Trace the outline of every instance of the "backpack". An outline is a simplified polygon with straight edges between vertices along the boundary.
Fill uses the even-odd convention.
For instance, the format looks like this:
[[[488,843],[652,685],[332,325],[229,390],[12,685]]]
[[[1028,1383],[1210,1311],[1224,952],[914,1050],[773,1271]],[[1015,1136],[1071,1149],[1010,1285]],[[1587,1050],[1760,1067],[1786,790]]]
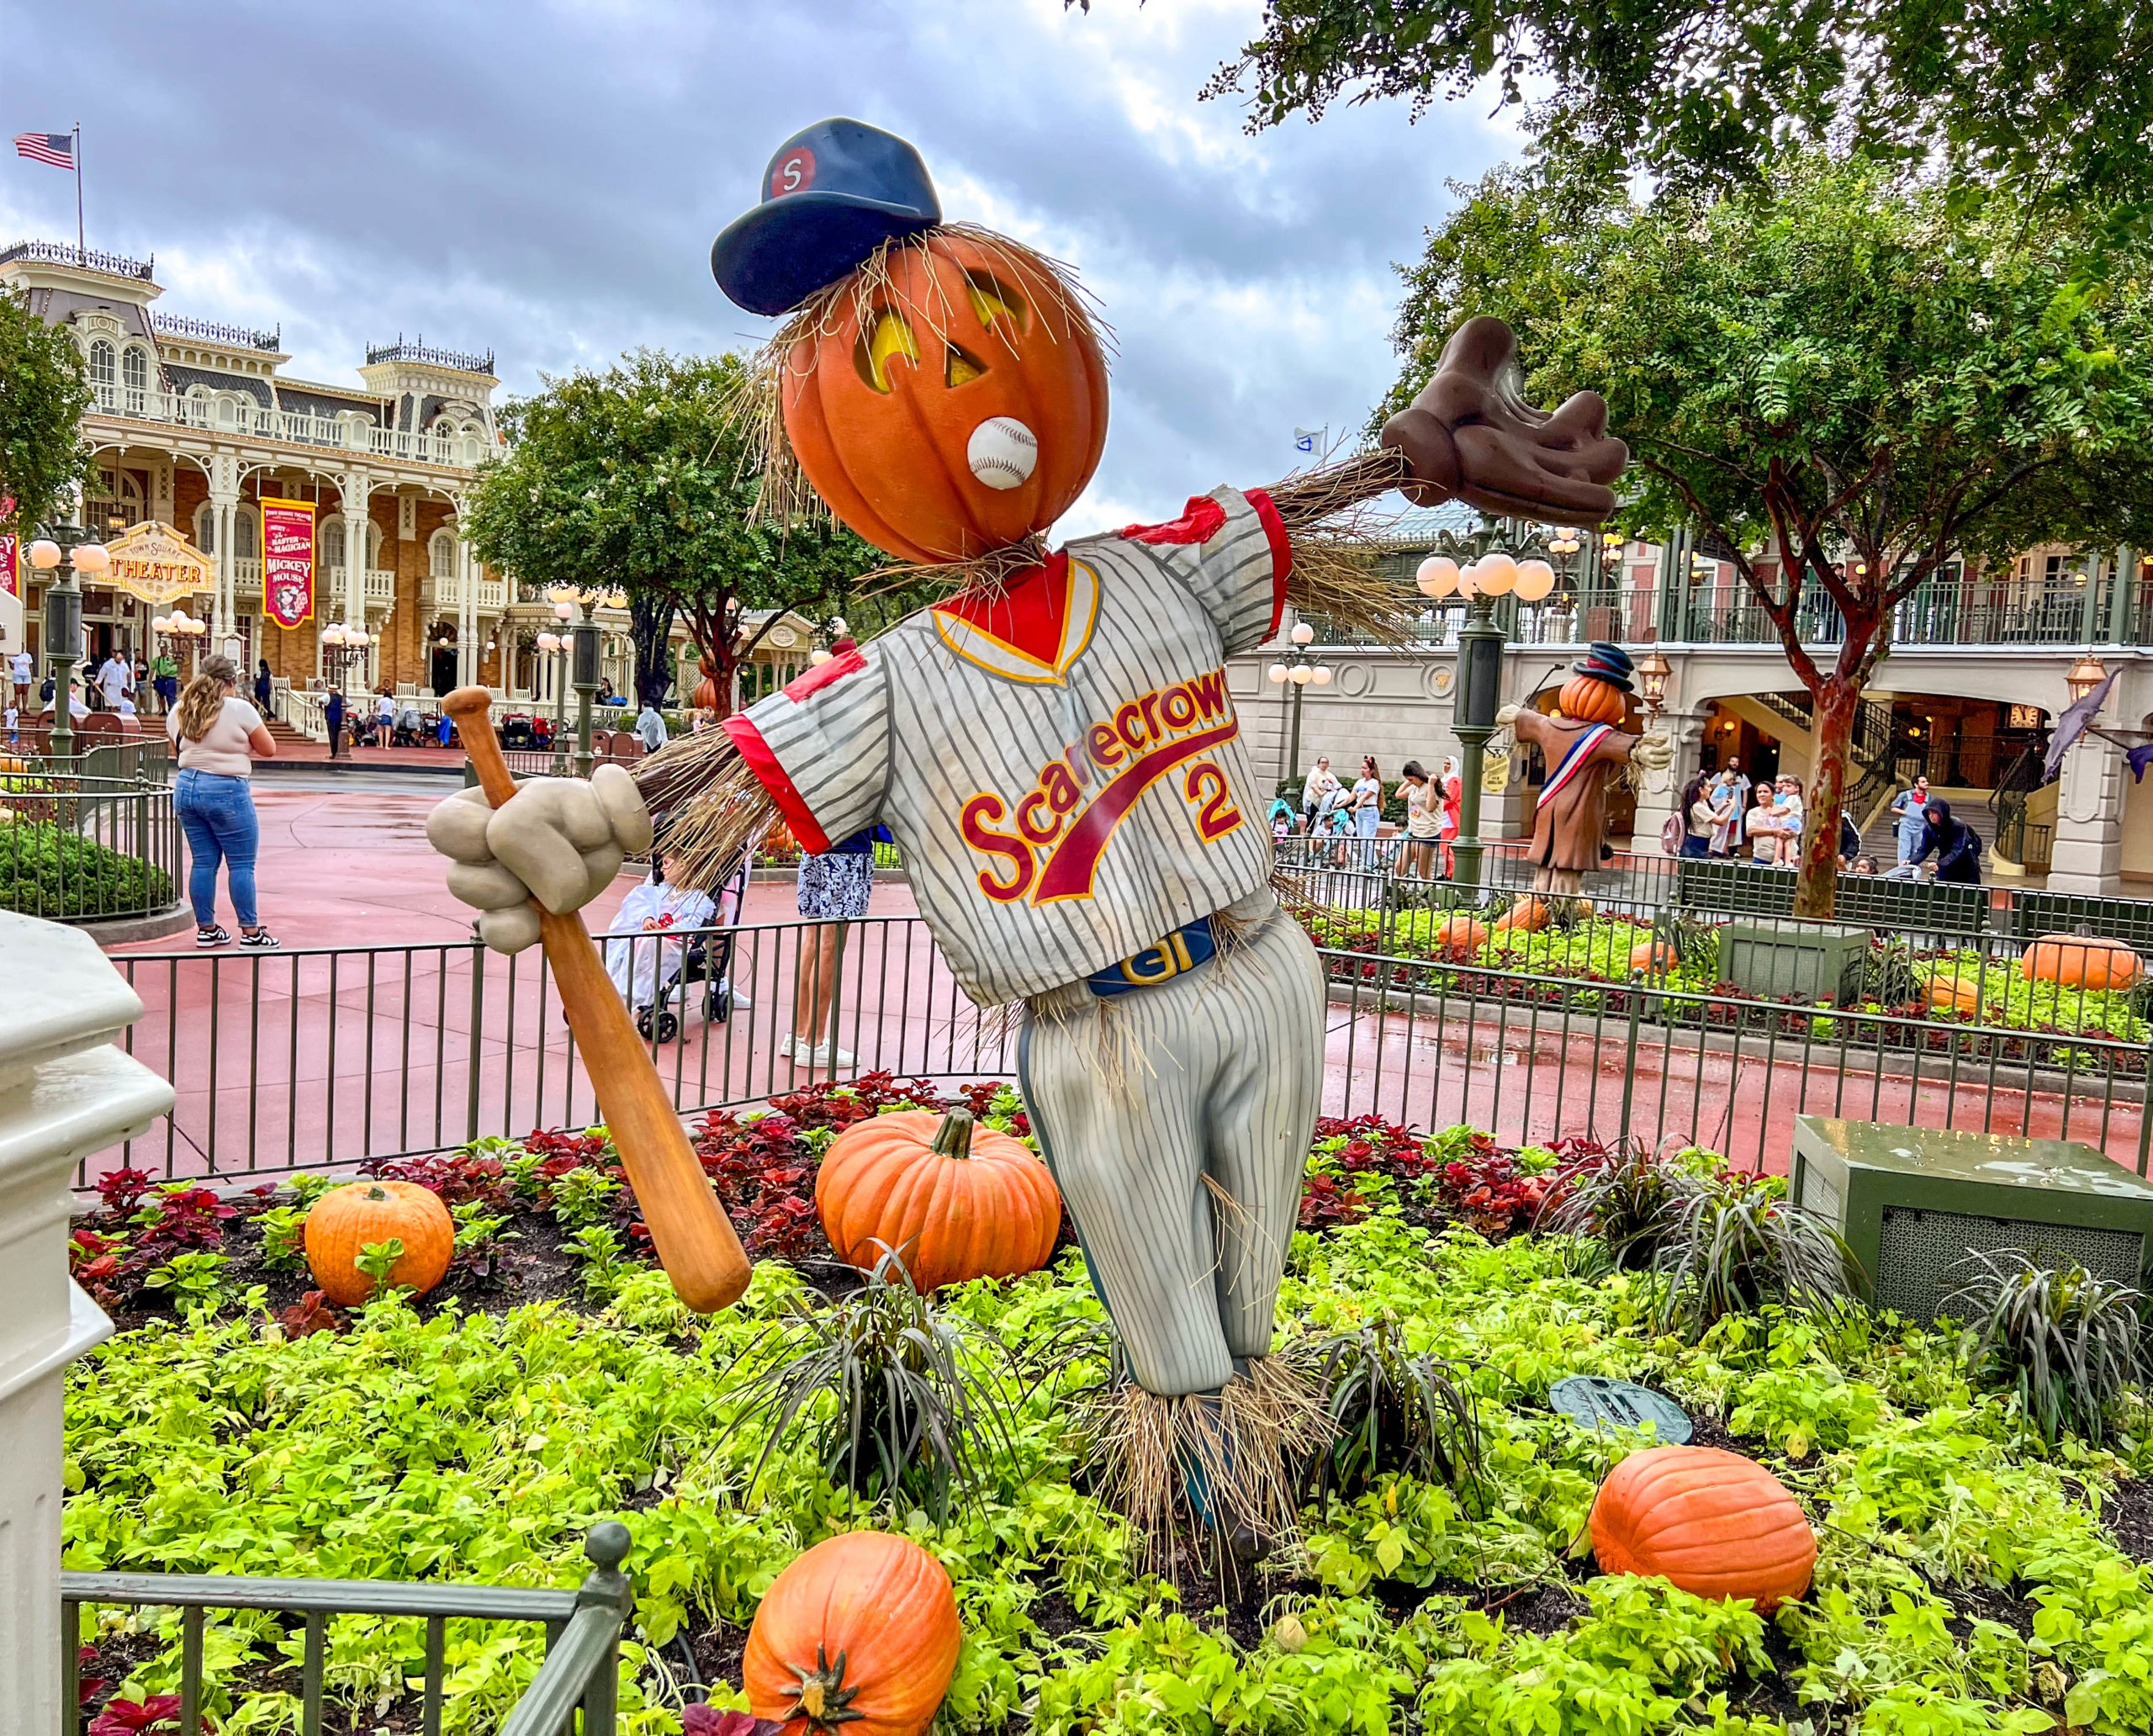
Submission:
[[[1671,856],[1679,855],[1687,834],[1683,817],[1678,814],[1669,814],[1663,824],[1660,841],[1663,853]]]

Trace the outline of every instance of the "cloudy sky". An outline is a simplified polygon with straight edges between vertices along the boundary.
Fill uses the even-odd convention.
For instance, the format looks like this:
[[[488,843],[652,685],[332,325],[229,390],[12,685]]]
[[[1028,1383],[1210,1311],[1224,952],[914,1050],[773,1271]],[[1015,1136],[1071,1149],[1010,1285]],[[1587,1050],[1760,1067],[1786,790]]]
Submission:
[[[1100,474],[1063,533],[1169,515],[1192,490],[1270,479],[1292,467],[1294,426],[1355,427],[1393,377],[1388,337],[1399,293],[1390,262],[1416,257],[1422,230],[1452,204],[1446,187],[1516,150],[1486,102],[1441,107],[1413,125],[1401,104],[1350,108],[1251,136],[1237,105],[1195,100],[1206,77],[1253,32],[1258,0],[1095,0],[1089,16],[1046,0],[380,0],[358,4],[0,0],[0,136],[82,124],[89,246],[155,259],[166,311],[283,329],[294,374],[352,384],[362,346],[405,335],[495,354],[506,390],[644,345],[689,352],[752,344],[764,328],[725,301],[707,274],[711,238],[754,198],[763,164],[785,135],[838,113],[899,131],[923,150],[949,216],[986,222],[1077,265],[1118,334],[1111,433]],[[11,155],[0,161],[0,237],[73,238],[73,177]]]

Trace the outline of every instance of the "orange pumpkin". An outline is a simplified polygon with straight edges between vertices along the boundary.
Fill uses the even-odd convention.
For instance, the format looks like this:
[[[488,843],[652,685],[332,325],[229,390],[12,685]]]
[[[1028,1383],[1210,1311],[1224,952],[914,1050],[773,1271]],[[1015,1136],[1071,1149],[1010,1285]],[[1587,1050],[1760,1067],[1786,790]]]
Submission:
[[[1538,931],[1547,927],[1553,919],[1554,909],[1552,901],[1537,897],[1526,897],[1515,901],[1494,924],[1494,931],[1497,935]]]
[[[1941,969],[1929,979],[1925,988],[1925,999],[1930,1008],[1974,1014],[1980,1013],[1981,997],[1979,969],[1976,966],[1962,975],[1957,968]]]
[[[1627,695],[1611,684],[1594,676],[1574,674],[1565,681],[1558,696],[1558,707],[1562,715],[1575,722],[1620,723],[1627,715]]]
[[[398,1238],[405,1250],[390,1269],[387,1283],[425,1294],[442,1282],[453,1253],[454,1225],[448,1209],[437,1195],[416,1183],[395,1181],[367,1181],[335,1188],[320,1196],[308,1215],[304,1233],[305,1256],[317,1285],[336,1305],[355,1307],[373,1299],[375,1281],[355,1263],[362,1247]]]
[[[868,541],[906,560],[959,560],[1013,543],[1053,524],[1081,494],[1100,459],[1108,422],[1105,358],[1082,305],[1045,263],[1022,248],[947,231],[932,231],[886,253],[886,271],[861,294],[844,294],[788,356],[782,399],[786,434],[807,479],[842,521]],[[967,452],[976,431],[992,417],[1013,418],[1038,443],[1032,474],[1004,489],[976,477]]]
[[[1673,971],[1680,967],[1680,956],[1672,944],[1664,940],[1654,939],[1641,943],[1633,948],[1629,956],[1629,967],[1632,971],[1658,975]]]
[[[1488,938],[1488,929],[1479,921],[1463,914],[1453,914],[1438,923],[1432,936],[1436,955],[1456,961],[1466,961],[1475,955]]]
[[[717,678],[718,670],[716,659],[708,653],[703,653],[698,658],[697,665],[700,679],[691,695],[691,705],[697,710],[713,711],[720,709],[720,697]]]
[[[1595,1499],[1589,1524],[1595,1556],[1604,1573],[1662,1576],[1695,1596],[1749,1599],[1766,1614],[1784,1600],[1801,1597],[1809,1587],[1817,1553],[1817,1540],[1801,1506],[1780,1483],[1760,1465],[1737,1453],[1696,1446],[1669,1446],[1634,1453],[1610,1471]]]
[[[2086,934],[2056,934],[2041,937],[2028,948],[2021,961],[2021,970],[2029,980],[2057,982],[2060,985],[2095,990],[2129,988],[2144,975],[2144,961],[2125,943]]]
[[[1013,1136],[976,1127],[970,1113],[955,1109],[944,1117],[925,1111],[897,1111],[856,1123],[833,1140],[818,1171],[815,1199],[823,1226],[839,1259],[870,1269],[886,1252],[895,1250],[920,1292],[975,1278],[1007,1276],[1037,1271],[1046,1263],[1059,1231],[1061,1199],[1045,1164]]]
[[[910,1540],[879,1532],[856,1532],[827,1539],[794,1559],[765,1593],[752,1624],[742,1664],[743,1690],[755,1717],[785,1721],[788,1736],[842,1731],[844,1736],[920,1736],[932,1723],[954,1674],[962,1636],[951,1580],[936,1559]]]

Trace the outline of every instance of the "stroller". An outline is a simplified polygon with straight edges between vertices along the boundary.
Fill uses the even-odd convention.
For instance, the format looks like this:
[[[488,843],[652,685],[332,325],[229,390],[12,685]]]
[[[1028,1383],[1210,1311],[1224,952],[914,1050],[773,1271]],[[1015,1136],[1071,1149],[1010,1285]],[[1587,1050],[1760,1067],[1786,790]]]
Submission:
[[[682,892],[668,886],[663,876],[662,856],[654,851],[651,876],[626,899],[604,945],[607,972],[634,1013],[638,1032],[647,1040],[669,1043],[680,1035],[681,1017],[673,1008],[676,998],[685,1011],[690,983],[701,982],[704,1015],[709,1024],[726,1021],[737,999],[728,978],[735,947],[732,928],[739,919],[748,882],[749,855],[744,852],[714,893]],[[689,932],[675,938],[666,931],[674,927]]]

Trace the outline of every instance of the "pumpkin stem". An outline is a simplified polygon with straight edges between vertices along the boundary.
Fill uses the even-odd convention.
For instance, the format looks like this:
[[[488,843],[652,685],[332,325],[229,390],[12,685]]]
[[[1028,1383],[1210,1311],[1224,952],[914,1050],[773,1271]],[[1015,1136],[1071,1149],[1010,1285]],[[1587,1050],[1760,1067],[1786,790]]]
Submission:
[[[389,1197],[385,1190],[378,1184],[370,1185],[364,1197],[371,1201],[387,1200]]]
[[[965,1109],[954,1108],[948,1112],[935,1135],[933,1149],[937,1155],[960,1159],[968,1159],[975,1122],[973,1115]]]
[[[787,1665],[799,1682],[795,1706],[786,1715],[786,1719],[802,1717],[817,1730],[827,1731],[865,1716],[849,1704],[860,1690],[843,1686],[849,1653],[841,1649],[833,1666],[828,1661],[824,1645],[818,1644],[815,1667],[811,1670],[798,1665]]]

